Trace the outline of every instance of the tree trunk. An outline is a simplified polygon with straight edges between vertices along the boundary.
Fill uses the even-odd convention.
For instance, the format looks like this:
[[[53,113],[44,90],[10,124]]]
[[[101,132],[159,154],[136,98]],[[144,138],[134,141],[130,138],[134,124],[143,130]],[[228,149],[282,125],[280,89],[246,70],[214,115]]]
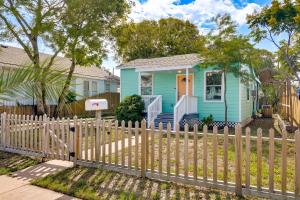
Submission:
[[[45,89],[45,85],[42,80],[38,79],[41,77],[36,77],[36,83],[41,91],[41,95],[36,95],[37,111],[37,115],[42,115],[46,113],[45,111],[46,105]],[[40,64],[40,57],[38,45],[36,36],[32,36],[31,38],[31,42],[33,49],[33,63],[34,67],[38,72],[41,67]],[[33,95],[35,95],[34,93]]]
[[[58,117],[61,112],[65,104],[65,98],[69,89],[71,82],[72,77],[75,69],[76,64],[73,58],[72,61],[70,69],[66,80],[62,91],[59,97],[57,106],[55,108],[54,115]]]
[[[226,75],[227,75],[225,71],[224,73],[224,101],[225,115],[225,126],[229,125],[228,124],[227,115],[227,108],[228,110],[227,105],[227,94],[226,96],[227,92],[227,83],[226,85],[227,81]]]

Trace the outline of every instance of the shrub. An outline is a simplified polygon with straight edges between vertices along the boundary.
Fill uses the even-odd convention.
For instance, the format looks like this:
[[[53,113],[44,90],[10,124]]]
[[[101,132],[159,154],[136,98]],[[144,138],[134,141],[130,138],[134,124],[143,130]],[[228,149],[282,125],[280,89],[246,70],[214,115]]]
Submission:
[[[214,120],[212,115],[210,114],[209,116],[205,117],[202,119],[203,125],[211,126],[211,124],[212,124]]]
[[[131,120],[134,124],[135,121],[141,121],[143,117],[143,111],[145,106],[141,96],[136,95],[132,95],[125,98],[117,107],[115,112],[117,120],[121,121],[124,120],[126,124]]]

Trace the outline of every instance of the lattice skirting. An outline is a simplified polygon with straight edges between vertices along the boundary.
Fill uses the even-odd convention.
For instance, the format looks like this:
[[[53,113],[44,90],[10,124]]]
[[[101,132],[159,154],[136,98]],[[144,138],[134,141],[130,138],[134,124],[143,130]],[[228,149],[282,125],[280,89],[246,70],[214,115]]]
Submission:
[[[191,128],[192,126],[193,128],[194,124],[200,125],[203,125],[203,122],[199,119],[184,119],[180,122],[180,126],[183,127],[184,127],[184,126],[187,122]],[[215,121],[210,125],[212,126],[223,127],[225,126],[225,122],[223,121]],[[237,122],[227,122],[229,128],[230,127],[232,128],[239,123]]]

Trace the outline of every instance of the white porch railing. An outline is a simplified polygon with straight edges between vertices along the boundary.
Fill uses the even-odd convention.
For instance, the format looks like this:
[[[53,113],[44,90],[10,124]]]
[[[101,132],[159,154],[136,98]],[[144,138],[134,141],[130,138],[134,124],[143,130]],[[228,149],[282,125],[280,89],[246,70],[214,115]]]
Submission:
[[[149,128],[151,123],[162,111],[162,97],[163,96],[159,95],[157,96],[156,96],[155,100],[151,102],[149,106],[147,108],[147,120],[148,126]]]
[[[148,106],[159,96],[157,95],[142,95],[142,98],[144,102],[145,106],[145,110],[143,111],[147,112],[148,110]]]
[[[198,112],[198,98],[195,96],[191,96],[183,95],[177,103],[174,108],[174,130],[177,123],[179,123],[181,119],[182,119],[185,114],[196,113]]]

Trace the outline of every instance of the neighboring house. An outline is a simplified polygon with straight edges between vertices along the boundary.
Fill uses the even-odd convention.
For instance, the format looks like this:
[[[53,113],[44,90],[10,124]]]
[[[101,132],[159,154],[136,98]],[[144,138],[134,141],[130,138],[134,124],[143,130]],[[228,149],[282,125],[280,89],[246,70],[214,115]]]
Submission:
[[[120,81],[118,77],[112,74],[106,70],[96,66],[76,66],[73,77],[72,89],[76,92],[77,96],[77,100],[87,97],[96,95],[101,93],[108,92],[117,92],[119,87]],[[0,50],[0,67],[3,68],[12,69],[27,66],[25,65],[30,65],[31,62],[27,55],[23,49],[7,46],[1,45]],[[58,57],[54,59],[53,69],[59,70],[68,72],[68,69],[71,65],[71,61],[67,58],[63,57]],[[42,53],[40,55],[41,63],[50,59],[51,55]],[[27,105],[32,105],[34,100],[30,99],[28,100],[17,100],[19,103]],[[13,105],[16,103],[14,102],[6,102],[6,104]]]
[[[118,67],[121,71],[121,100],[130,95],[137,94],[142,95],[146,107],[148,127],[152,120],[154,120],[156,127],[161,120],[166,127],[166,122],[171,122],[174,128],[174,122],[181,122],[181,124],[187,121],[197,122],[201,123],[202,118],[212,115],[216,125],[224,125],[224,74],[221,74],[213,68],[200,68],[201,60],[197,54],[188,54],[186,55],[181,55],[149,59],[138,59],[122,64]],[[227,81],[228,126],[233,126],[238,123],[245,125],[250,122],[252,115],[256,112],[258,89],[258,79],[256,78],[248,84],[244,84],[240,77],[236,77],[232,74],[227,74]],[[250,74],[249,68],[243,66],[243,68],[248,69]]]

